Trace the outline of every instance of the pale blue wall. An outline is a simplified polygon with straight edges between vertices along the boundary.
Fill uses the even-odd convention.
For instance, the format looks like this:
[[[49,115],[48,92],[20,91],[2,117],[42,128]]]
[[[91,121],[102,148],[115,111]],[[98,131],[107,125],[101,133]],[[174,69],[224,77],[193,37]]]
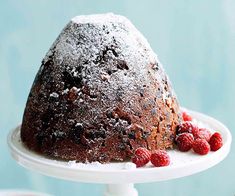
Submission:
[[[36,1],[28,0],[0,0],[0,188],[27,188],[52,193],[56,195],[101,195],[104,188],[102,185],[96,185],[68,182],[47,177],[26,170],[15,163],[10,156],[6,143],[6,137],[9,130],[21,122],[23,110],[30,87],[44,55],[61,30],[71,17],[76,15],[106,12],[112,12],[126,15],[140,29],[147,38],[158,55],[171,79],[181,104],[186,107],[206,113],[217,118],[226,124],[234,134],[235,126],[234,111],[235,105],[235,1],[231,0],[220,1],[216,0],[148,0],[142,1],[132,0],[82,0],[59,1],[53,0],[40,0]],[[228,158],[217,166],[207,171],[193,176],[166,182],[137,185],[141,195],[182,196],[194,195],[233,196],[235,192],[235,157],[233,149]]]

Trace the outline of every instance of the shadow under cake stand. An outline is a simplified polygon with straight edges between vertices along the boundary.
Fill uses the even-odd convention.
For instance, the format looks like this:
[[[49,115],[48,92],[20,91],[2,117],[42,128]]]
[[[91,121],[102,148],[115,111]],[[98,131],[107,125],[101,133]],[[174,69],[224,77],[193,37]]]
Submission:
[[[22,144],[20,136],[20,126],[19,126],[8,134],[8,143],[11,154],[18,163],[28,169],[33,170],[45,175],[67,180],[90,183],[99,183],[106,184],[106,190],[104,194],[106,196],[137,196],[138,192],[134,187],[134,183],[142,183],[162,181],[183,177],[197,173],[207,169],[221,162],[229,153],[232,138],[228,128],[215,119],[200,113],[188,110],[187,110],[195,119],[209,126],[213,130],[219,130],[223,138],[223,144],[222,148],[215,152],[211,152],[205,156],[198,155],[190,151],[186,153],[179,152],[178,150],[172,150],[168,151],[171,159],[171,163],[169,166],[157,168],[153,167],[149,164],[142,168],[132,168],[132,163],[121,163],[97,164],[95,163],[83,164],[79,163],[53,160],[38,154],[29,150]]]

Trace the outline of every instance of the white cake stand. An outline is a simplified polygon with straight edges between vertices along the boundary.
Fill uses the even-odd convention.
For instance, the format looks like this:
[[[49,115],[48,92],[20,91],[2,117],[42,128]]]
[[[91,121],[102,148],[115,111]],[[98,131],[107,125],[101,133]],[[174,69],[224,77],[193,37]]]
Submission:
[[[224,144],[222,148],[215,152],[211,152],[207,155],[203,156],[198,155],[192,152],[183,153],[176,150],[168,151],[171,158],[171,162],[170,166],[158,168],[152,167],[150,164],[142,168],[133,168],[131,163],[119,163],[101,164],[95,163],[85,164],[70,162],[52,160],[28,150],[22,143],[20,137],[20,125],[10,133],[8,137],[8,144],[13,158],[21,165],[28,169],[36,171],[45,175],[72,181],[95,183],[103,183],[107,185],[105,196],[137,196],[138,192],[134,187],[134,183],[154,182],[168,180],[188,176],[207,169],[217,164],[227,156],[229,152],[232,138],[228,128],[218,121],[210,117],[200,113],[191,111],[188,111],[195,119],[207,125],[214,130],[218,130],[222,135]]]

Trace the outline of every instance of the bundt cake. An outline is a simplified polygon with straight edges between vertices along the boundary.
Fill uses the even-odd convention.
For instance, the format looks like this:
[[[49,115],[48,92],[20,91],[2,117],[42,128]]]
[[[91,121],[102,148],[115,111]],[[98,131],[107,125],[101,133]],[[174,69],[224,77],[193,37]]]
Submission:
[[[169,80],[155,54],[142,34],[133,26],[129,20],[122,16],[111,14],[102,14],[98,15],[78,16],[72,19],[62,31],[43,60],[30,91],[25,110],[21,130],[21,138],[24,144],[31,150],[55,159],[70,160],[75,160],[79,162],[87,162],[98,161],[102,163],[113,161],[121,161],[128,160],[132,155],[135,149],[139,147],[144,147],[151,150],[172,148],[175,136],[176,128],[181,120],[178,102]]]

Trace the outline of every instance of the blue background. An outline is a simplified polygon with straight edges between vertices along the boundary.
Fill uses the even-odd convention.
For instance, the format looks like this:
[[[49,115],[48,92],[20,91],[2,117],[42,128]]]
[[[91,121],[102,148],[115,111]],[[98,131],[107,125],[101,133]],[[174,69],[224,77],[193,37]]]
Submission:
[[[77,15],[107,12],[113,12],[127,16],[147,38],[151,45],[158,55],[170,77],[181,104],[185,107],[211,115],[228,125],[233,135],[235,128],[234,112],[235,106],[235,76],[235,1],[229,0],[199,0],[195,1],[175,0],[147,0],[143,1],[129,0],[102,0],[98,1],[80,0],[61,1],[55,0],[40,0],[36,1],[28,0],[12,1],[0,0],[0,189],[23,188],[46,192],[57,195],[102,195],[104,185],[68,182],[44,176],[27,170],[17,165],[15,161],[10,157],[6,142],[8,131],[21,122],[24,107],[32,83],[41,61],[50,46],[62,29],[71,18]],[[158,195],[165,196],[174,195],[179,196],[197,195],[229,196],[235,194],[235,156],[233,143],[231,153],[222,163],[204,172],[191,176],[165,182],[142,184],[137,185],[140,195]]]

